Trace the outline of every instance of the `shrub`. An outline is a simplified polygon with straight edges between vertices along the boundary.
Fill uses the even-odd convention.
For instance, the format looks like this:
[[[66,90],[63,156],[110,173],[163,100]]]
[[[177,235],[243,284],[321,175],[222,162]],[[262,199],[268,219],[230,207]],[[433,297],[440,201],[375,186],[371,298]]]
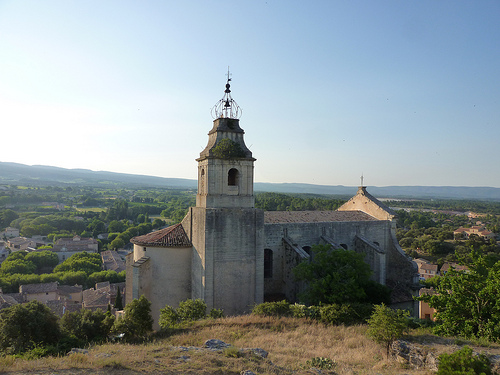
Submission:
[[[213,308],[210,310],[209,317],[213,319],[223,318],[224,316],[223,310],[221,309],[217,309]]]
[[[323,357],[315,357],[310,360],[309,360],[305,363],[310,367],[314,367],[320,369],[331,369],[335,366],[335,362],[329,358]]]
[[[320,319],[323,323],[335,325],[341,325],[339,324],[350,325],[364,323],[369,317],[373,309],[371,304],[331,304],[331,305],[320,306]]]
[[[441,354],[439,357],[438,375],[471,375],[475,374],[480,375],[491,375],[492,373],[490,366],[490,363],[487,357],[481,354],[474,355],[471,348],[466,346],[452,354]]]
[[[166,305],[165,308],[161,309],[160,311],[159,324],[162,329],[172,328],[176,327],[179,322],[179,317],[176,311],[173,307]]]
[[[206,317],[206,313],[207,305],[203,300],[199,299],[191,300],[193,299],[189,299],[179,303],[179,307],[176,310],[177,315],[181,321],[192,321],[202,319]]]
[[[283,300],[278,302],[267,302],[256,305],[252,310],[252,313],[256,315],[267,316],[273,316],[278,317],[283,316],[287,316],[291,315],[290,305],[287,301]]]

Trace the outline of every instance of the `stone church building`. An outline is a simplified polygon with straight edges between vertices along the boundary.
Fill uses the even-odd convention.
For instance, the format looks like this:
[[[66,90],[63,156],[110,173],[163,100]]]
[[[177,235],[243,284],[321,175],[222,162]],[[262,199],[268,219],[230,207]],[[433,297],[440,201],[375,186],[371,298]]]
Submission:
[[[255,304],[261,303],[267,298],[285,298],[295,302],[300,287],[293,279],[292,270],[299,262],[310,259],[310,248],[316,244],[330,244],[335,247],[363,253],[373,272],[373,279],[392,288],[394,302],[412,302],[411,290],[418,279],[417,267],[403,252],[395,237],[395,217],[392,211],[368,193],[365,186],[359,187],[357,194],[336,211],[286,211],[266,212],[255,208],[253,185],[254,181],[254,158],[244,141],[244,132],[239,123],[239,108],[232,98],[228,79],[224,97],[215,105],[213,127],[208,134],[208,144],[198,157],[198,188],[195,207],[191,207],[181,223],[131,239],[135,249],[127,256],[126,302],[144,295],[150,301],[156,329],[158,326],[159,310],[167,305],[177,307],[179,302],[189,299],[203,298],[209,308],[223,309],[226,316],[249,312]]]

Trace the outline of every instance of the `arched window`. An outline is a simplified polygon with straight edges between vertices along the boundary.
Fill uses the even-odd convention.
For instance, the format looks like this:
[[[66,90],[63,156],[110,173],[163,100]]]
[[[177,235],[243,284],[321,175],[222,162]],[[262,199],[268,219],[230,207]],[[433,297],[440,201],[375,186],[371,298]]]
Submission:
[[[233,168],[231,168],[228,172],[228,185],[231,186],[236,186],[238,185],[238,181],[239,173],[237,169]]]
[[[264,249],[264,278],[272,278],[273,276],[273,251],[270,249]]]
[[[206,170],[202,169],[200,175],[200,194],[204,194],[205,192],[205,171]]]

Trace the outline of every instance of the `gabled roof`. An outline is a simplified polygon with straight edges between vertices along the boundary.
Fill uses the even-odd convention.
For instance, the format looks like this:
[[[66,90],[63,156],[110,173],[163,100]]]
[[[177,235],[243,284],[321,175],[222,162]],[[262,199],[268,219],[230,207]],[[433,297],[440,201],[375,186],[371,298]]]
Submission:
[[[45,283],[20,285],[19,290],[21,294],[35,294],[40,293],[57,292],[58,288],[58,282],[54,281],[56,282]]]
[[[181,223],[156,231],[149,233],[145,235],[133,237],[130,241],[134,244],[142,246],[157,247],[191,247],[192,244],[185,232],[183,227]]]

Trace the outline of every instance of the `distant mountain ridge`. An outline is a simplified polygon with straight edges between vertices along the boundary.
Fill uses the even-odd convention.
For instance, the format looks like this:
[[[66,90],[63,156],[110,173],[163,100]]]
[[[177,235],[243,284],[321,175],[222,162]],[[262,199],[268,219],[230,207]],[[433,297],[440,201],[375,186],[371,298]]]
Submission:
[[[110,186],[115,185],[119,187],[154,187],[180,189],[197,189],[197,180],[177,178],[169,178],[101,171],[95,171],[84,169],[67,169],[58,167],[38,165],[31,166],[17,163],[0,162],[0,184],[53,185],[70,185],[75,184],[93,186]],[[369,186],[368,190],[372,195],[382,198],[414,198],[500,200],[500,188],[487,187],[435,186],[387,186],[383,187]],[[356,193],[358,187],[338,185],[333,186],[327,185],[319,185],[300,183],[263,183],[255,182],[254,187],[255,191],[289,193],[326,194],[350,197]]]

